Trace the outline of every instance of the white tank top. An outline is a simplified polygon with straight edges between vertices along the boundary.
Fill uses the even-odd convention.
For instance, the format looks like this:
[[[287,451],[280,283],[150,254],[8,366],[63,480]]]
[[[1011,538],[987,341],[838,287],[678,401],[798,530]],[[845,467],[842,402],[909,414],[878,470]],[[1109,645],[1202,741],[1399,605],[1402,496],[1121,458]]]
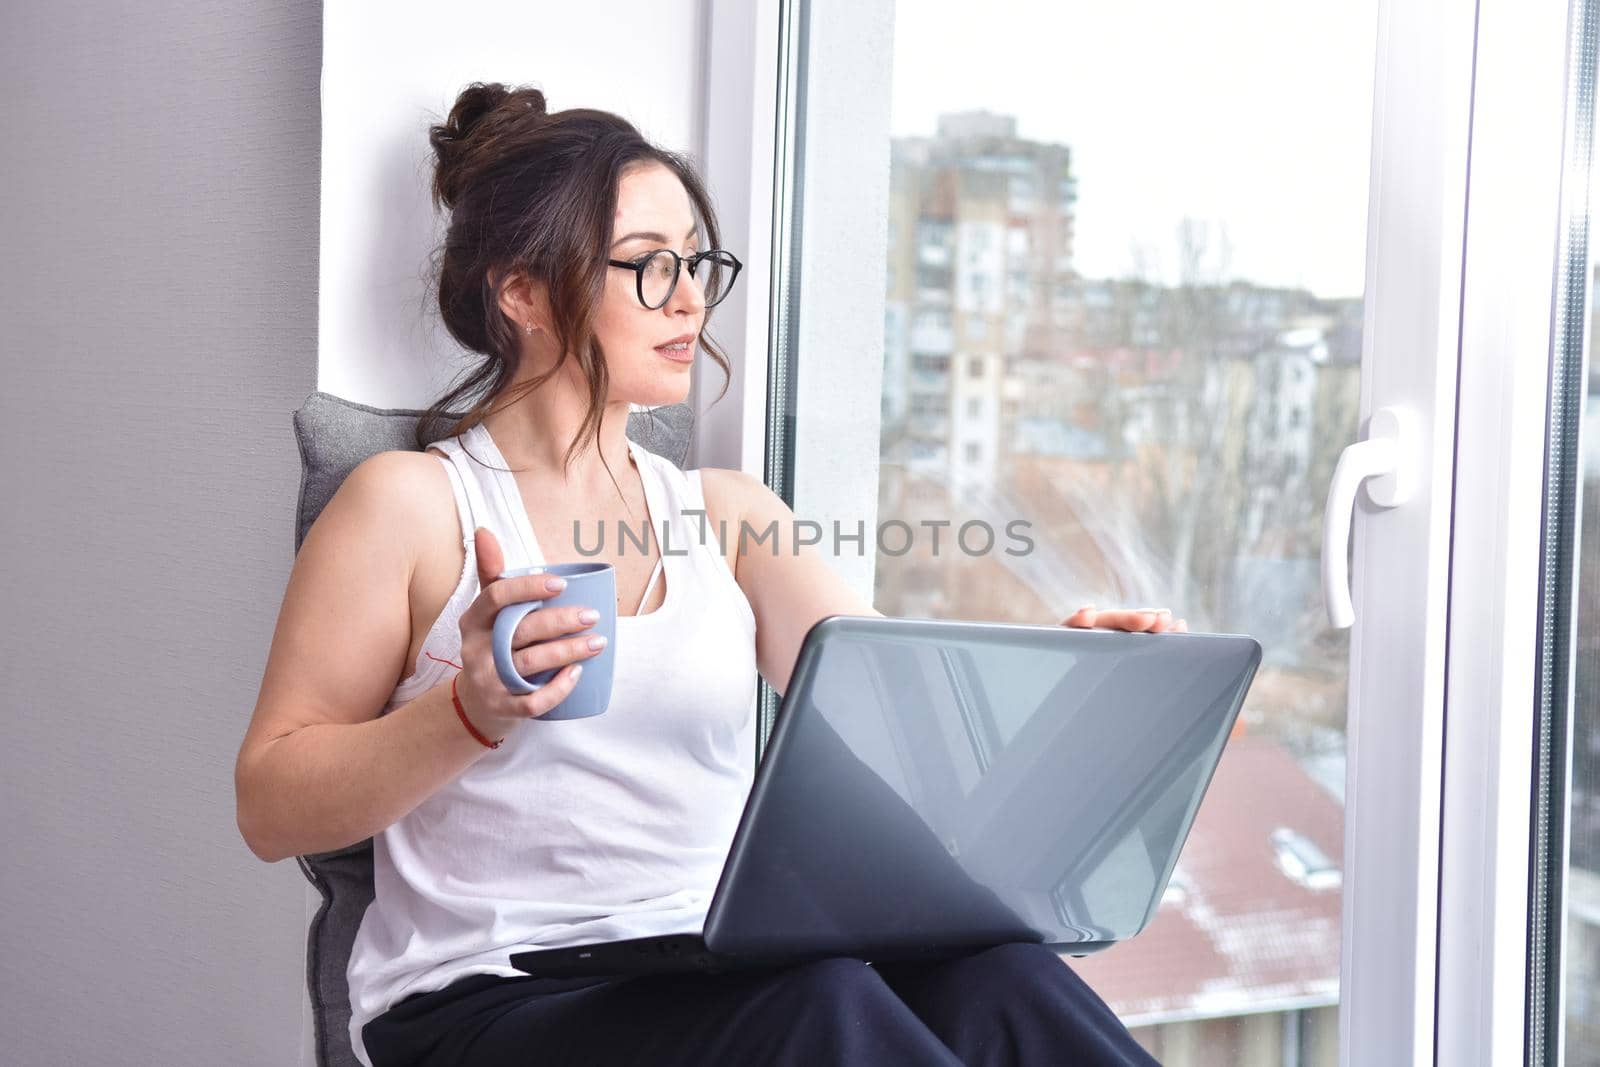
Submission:
[[[705,508],[699,471],[685,472],[629,438],[630,452],[640,471],[667,592],[659,609],[617,620],[612,700],[604,714],[579,720],[521,723],[503,742],[374,838],[374,898],[360,922],[348,964],[352,1045],[359,1061],[372,1067],[361,1040],[362,1026],[408,995],[437,990],[469,974],[522,975],[507,959],[522,950],[700,930],[753,779],[755,752],[755,618],[707,522],[683,511]],[[411,674],[396,687],[384,714],[435,686],[460,667],[459,616],[479,593],[473,531],[480,525],[492,531],[505,552],[507,568],[545,563],[512,473],[483,424],[430,446],[443,452],[460,519],[466,560],[457,588],[430,629]],[[613,546],[620,531],[608,523],[603,535]],[[634,520],[628,548],[636,550],[640,524]]]

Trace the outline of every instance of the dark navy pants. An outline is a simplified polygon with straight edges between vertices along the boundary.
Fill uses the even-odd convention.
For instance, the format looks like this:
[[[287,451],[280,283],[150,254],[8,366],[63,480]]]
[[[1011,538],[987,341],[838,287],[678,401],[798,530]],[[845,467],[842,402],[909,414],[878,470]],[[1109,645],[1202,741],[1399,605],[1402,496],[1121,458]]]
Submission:
[[[439,991],[411,996],[365,1026],[362,1040],[375,1067],[499,1067],[772,1065],[779,1067],[914,1065],[1038,1065],[1042,1067],[1101,1067],[1155,1064],[1109,1009],[1054,952],[1040,944],[1013,943],[944,962],[867,964],[854,958],[837,957],[780,969],[600,979],[468,976]]]

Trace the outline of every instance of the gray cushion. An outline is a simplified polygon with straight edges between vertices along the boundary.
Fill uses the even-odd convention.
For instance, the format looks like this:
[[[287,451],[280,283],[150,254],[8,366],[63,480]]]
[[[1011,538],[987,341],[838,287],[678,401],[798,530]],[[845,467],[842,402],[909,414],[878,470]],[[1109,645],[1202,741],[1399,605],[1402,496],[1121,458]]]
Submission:
[[[353,402],[322,391],[314,391],[292,417],[302,460],[302,471],[295,544],[297,552],[312,523],[350,471],[367,458],[382,451],[417,450],[413,435],[422,410],[379,408]],[[629,413],[626,436],[681,467],[685,461],[694,418],[689,404],[678,404]],[[461,414],[452,412],[438,435],[448,437]]]
[[[357,928],[374,894],[371,838],[335,851],[296,858],[323,899],[308,931],[307,980],[314,1020],[318,1067],[360,1067],[348,1040],[350,1013],[346,969]],[[371,455],[390,450],[418,451],[413,432],[423,410],[375,408],[320,391],[313,392],[292,418],[302,461],[302,470],[295,538],[296,553],[315,519],[350,471]],[[682,468],[687,453],[693,422],[692,409],[685,403],[629,413],[626,436]],[[440,432],[448,437],[460,416],[456,412]]]

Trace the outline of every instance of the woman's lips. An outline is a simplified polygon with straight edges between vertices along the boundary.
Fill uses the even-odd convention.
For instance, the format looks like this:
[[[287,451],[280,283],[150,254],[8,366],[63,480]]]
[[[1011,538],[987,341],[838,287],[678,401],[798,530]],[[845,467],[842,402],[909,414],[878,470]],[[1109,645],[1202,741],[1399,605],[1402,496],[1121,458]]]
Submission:
[[[682,363],[693,363],[695,351],[695,342],[688,342],[684,348],[678,349],[663,347],[655,348],[656,352],[671,361]]]

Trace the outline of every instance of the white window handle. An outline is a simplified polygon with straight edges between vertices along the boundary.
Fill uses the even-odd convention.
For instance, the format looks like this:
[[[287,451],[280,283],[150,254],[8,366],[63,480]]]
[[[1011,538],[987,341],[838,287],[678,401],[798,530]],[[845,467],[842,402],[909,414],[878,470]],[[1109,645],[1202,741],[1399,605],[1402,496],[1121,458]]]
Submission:
[[[1407,502],[1415,486],[1414,417],[1403,407],[1387,407],[1374,412],[1369,422],[1367,439],[1347,447],[1340,455],[1332,478],[1324,514],[1321,567],[1325,603],[1331,626],[1340,629],[1350,627],[1355,618],[1349,588],[1347,557],[1356,494],[1360,485],[1367,480],[1367,495],[1379,508],[1392,508]]]

